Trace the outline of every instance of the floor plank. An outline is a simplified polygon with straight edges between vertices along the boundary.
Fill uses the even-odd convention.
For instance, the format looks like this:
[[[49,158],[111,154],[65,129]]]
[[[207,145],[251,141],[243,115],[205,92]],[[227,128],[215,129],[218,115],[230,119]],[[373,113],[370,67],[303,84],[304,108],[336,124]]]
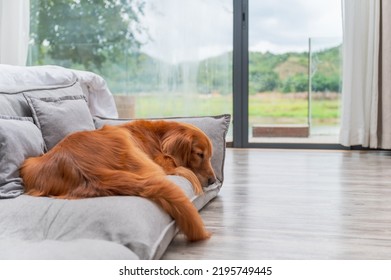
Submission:
[[[164,255],[163,259],[309,259],[391,259],[391,153],[386,151],[334,151],[312,150],[229,149],[227,151],[225,166],[225,180],[219,195],[203,209],[201,213],[206,225],[213,233],[211,240],[195,243],[187,243],[181,233],[175,238]]]

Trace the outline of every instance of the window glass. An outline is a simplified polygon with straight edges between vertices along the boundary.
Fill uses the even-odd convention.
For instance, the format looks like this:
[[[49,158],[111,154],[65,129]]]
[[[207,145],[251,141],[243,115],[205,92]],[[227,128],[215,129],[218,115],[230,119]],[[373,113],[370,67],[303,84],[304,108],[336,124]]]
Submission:
[[[339,129],[341,66],[340,50],[342,42],[342,29],[341,6],[340,0],[317,0],[313,1],[295,0],[249,0],[249,131],[249,142],[290,142],[309,143],[313,142],[328,143],[337,143],[337,136]]]
[[[163,1],[153,0],[122,0],[107,0],[103,1],[91,0],[63,0],[49,1],[31,0],[31,39],[29,59],[30,65],[47,64],[56,64],[71,68],[93,71],[104,77],[115,97],[121,117],[132,117],[197,116],[214,115],[226,113],[232,114],[232,79],[233,15],[232,0],[167,0]]]

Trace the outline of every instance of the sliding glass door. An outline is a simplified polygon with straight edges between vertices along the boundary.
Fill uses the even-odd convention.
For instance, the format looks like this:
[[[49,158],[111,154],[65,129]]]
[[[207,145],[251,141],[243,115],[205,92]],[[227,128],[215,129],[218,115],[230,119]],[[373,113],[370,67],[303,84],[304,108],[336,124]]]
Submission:
[[[55,1],[31,0],[31,30],[30,65],[45,64],[56,64],[71,68],[93,71],[104,77],[115,97],[120,116],[126,118],[140,118],[178,116],[200,116],[224,114],[232,114],[232,63],[233,41],[233,0],[210,0],[206,1],[192,0],[138,0],[118,1],[114,0],[100,1],[91,0],[81,1]]]
[[[281,1],[267,0],[248,0],[248,7],[248,109],[248,143],[303,143],[307,144],[322,143],[337,143],[339,122],[341,71],[341,63],[340,50],[342,42],[341,7],[340,0],[318,0],[312,1],[290,0]]]

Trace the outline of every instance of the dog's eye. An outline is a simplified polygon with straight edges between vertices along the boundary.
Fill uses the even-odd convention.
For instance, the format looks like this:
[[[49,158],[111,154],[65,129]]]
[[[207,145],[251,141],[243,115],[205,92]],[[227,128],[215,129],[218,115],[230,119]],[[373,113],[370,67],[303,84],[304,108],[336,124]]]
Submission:
[[[204,158],[204,154],[202,153],[197,153],[197,154],[202,160]]]

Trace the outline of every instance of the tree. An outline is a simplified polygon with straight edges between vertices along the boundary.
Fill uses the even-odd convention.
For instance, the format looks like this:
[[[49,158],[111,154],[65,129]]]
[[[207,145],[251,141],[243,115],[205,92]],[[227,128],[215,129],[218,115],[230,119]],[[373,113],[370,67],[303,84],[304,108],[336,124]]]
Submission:
[[[276,90],[280,82],[277,73],[273,72],[274,71],[263,72],[259,72],[251,71],[249,75],[249,84],[250,94],[252,94],[260,92],[268,92]]]
[[[340,75],[337,73],[326,73],[328,74],[321,73],[317,73],[313,76],[312,83],[312,89],[313,91],[322,92],[330,91],[331,92],[339,92],[340,90]]]
[[[306,75],[302,73],[298,73],[298,74],[293,75],[286,78],[282,83],[282,92],[286,93],[295,92],[303,92],[308,90],[308,79]]]
[[[34,43],[38,48],[38,63],[41,63],[47,54],[54,60],[62,60],[67,59],[75,63],[83,65],[85,69],[95,70],[100,69],[106,60],[116,62],[123,57],[123,53],[131,49],[138,49],[141,43],[137,36],[145,31],[140,23],[140,18],[143,14],[144,2],[137,0],[31,0],[31,37]]]

